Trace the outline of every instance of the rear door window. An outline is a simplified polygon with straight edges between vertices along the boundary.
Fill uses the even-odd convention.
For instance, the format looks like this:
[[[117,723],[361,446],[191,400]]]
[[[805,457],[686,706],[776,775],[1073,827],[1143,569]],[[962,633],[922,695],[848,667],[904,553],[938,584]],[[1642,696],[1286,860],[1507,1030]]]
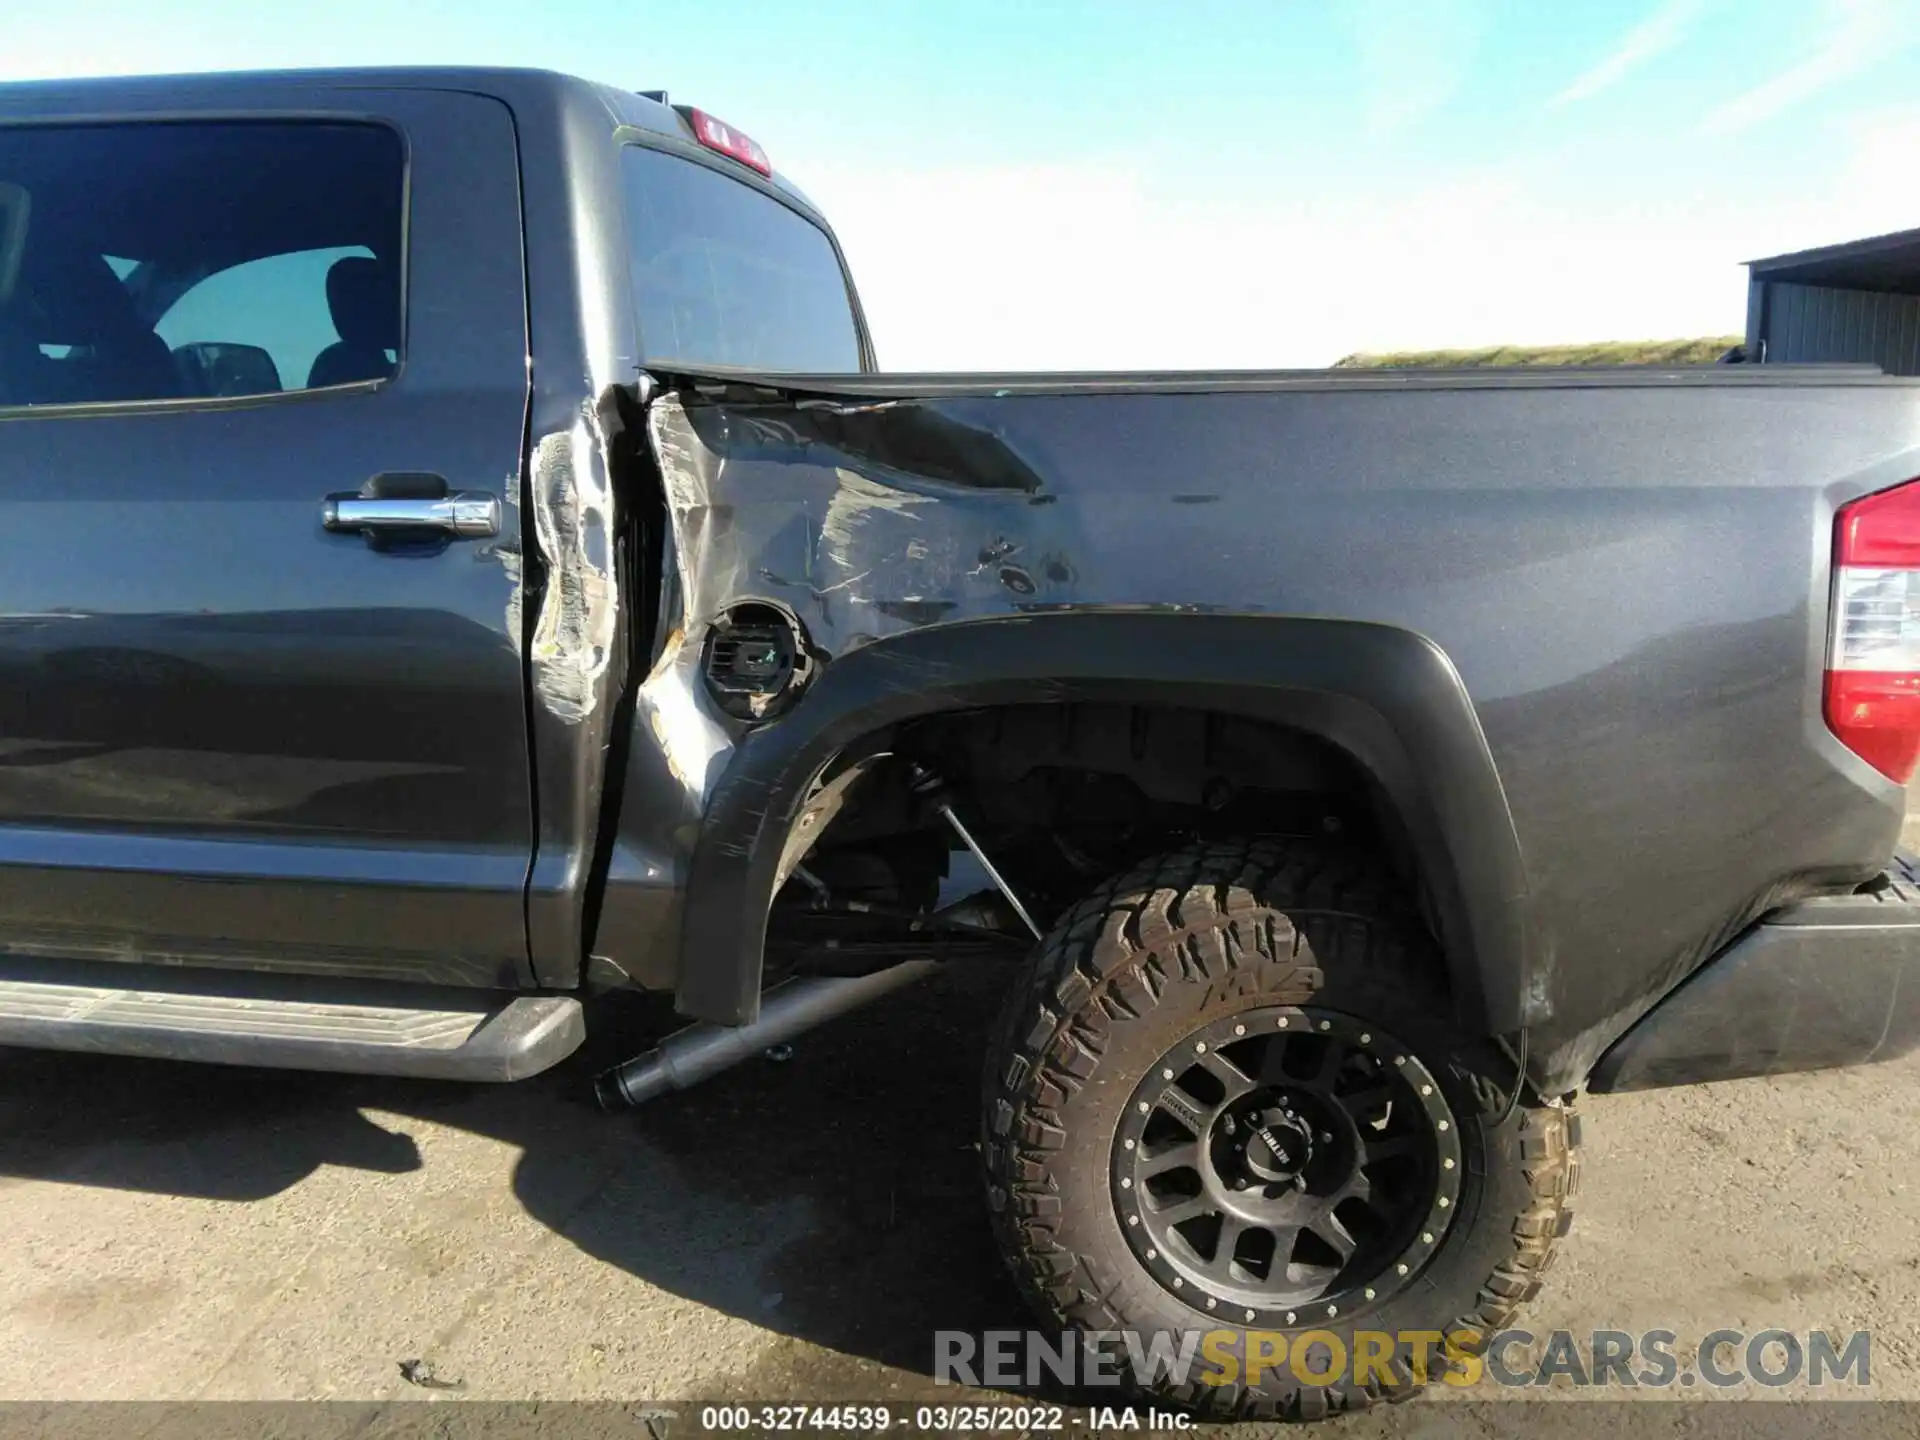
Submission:
[[[317,122],[186,122],[0,128],[0,190],[11,213],[0,230],[0,406],[133,402],[259,395],[385,380],[399,368],[404,316],[400,284],[404,171],[400,139],[383,125]]]
[[[849,288],[838,256],[825,231],[801,213],[760,190],[709,166],[653,149],[629,145],[622,158],[633,285],[643,356],[649,362],[815,373],[851,373],[861,370],[861,351]]]

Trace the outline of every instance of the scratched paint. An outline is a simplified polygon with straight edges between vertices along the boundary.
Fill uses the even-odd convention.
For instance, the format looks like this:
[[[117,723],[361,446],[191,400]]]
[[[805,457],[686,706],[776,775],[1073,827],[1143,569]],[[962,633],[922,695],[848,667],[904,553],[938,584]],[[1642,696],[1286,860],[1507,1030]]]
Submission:
[[[1761,406],[1750,382],[1713,375],[1686,382],[1592,384],[1318,379],[1241,389],[1209,378],[1174,390],[1149,381],[903,393],[912,382],[876,376],[863,393],[828,385],[780,397],[775,388],[695,376],[650,406],[652,436],[668,494],[681,624],[691,650],[726,606],[751,599],[785,605],[827,664],[870,642],[955,622],[1071,611],[1211,613],[1370,622],[1432,638],[1463,677],[1510,806],[1538,916],[1524,998],[1550,1021],[1534,1033],[1535,1069],[1574,1077],[1611,1034],[1789,886],[1848,884],[1878,869],[1896,816],[1809,740],[1801,686],[1826,602],[1808,544],[1835,486],[1880,487],[1912,475],[1913,395],[1891,389],[1771,386]],[[1224,683],[1259,683],[1272,674],[1257,644],[1215,656]],[[937,685],[947,676],[913,674],[911,646],[885,683]]]
[[[885,636],[935,623],[1079,601],[1076,518],[1068,508],[1037,502],[1038,478],[993,436],[971,430],[929,407],[851,405],[772,410],[764,417],[748,407],[690,405],[669,394],[649,407],[650,434],[666,492],[685,627],[696,638],[729,606],[746,601],[775,601],[797,616],[816,650],[830,657]]]
[[[699,649],[685,644],[683,631],[676,631],[669,637],[660,661],[636,693],[637,723],[646,727],[665,760],[670,774],[685,790],[704,799],[734,746],[725,722],[711,708],[699,676]]]
[[[536,701],[553,715],[570,723],[585,722],[600,702],[603,678],[613,657],[618,618],[618,584],[612,561],[612,489],[605,465],[606,447],[597,412],[587,406],[569,429],[544,436],[534,449],[530,491],[537,539],[548,573],[530,644],[532,685]]]

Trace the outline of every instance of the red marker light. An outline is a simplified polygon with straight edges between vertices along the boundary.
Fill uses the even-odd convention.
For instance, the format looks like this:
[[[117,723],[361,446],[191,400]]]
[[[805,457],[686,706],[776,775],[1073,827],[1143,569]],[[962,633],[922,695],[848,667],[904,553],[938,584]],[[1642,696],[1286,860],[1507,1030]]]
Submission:
[[[1836,522],[1835,574],[1824,702],[1827,725],[1849,748],[1893,781],[1906,784],[1920,765],[1920,483],[1912,483],[1864,497],[1842,508]]]
[[[689,106],[685,112],[698,142],[708,148],[738,161],[764,176],[772,176],[772,167],[764,149],[750,137],[701,110]]]

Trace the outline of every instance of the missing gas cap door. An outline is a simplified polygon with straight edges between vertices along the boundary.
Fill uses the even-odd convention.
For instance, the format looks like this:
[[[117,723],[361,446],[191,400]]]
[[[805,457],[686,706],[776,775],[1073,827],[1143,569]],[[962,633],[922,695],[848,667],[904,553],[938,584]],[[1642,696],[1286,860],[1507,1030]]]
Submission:
[[[762,721],[772,718],[803,691],[813,671],[813,662],[797,619],[774,605],[752,603],[732,607],[715,621],[707,636],[703,663],[704,675],[717,703],[730,715],[743,720]]]

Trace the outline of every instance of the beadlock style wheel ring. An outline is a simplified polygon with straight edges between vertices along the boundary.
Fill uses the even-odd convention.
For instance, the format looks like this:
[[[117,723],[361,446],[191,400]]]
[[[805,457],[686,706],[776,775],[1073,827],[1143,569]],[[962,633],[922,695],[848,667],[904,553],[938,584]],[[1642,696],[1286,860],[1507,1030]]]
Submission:
[[[1321,1325],[1383,1302],[1409,1285],[1442,1243],[1455,1220],[1463,1160],[1457,1121],[1432,1073],[1405,1045],[1370,1022],[1320,1008],[1268,1007],[1224,1017],[1189,1036],[1158,1059],[1130,1097],[1113,1142],[1110,1181],[1117,1219],[1136,1257],[1161,1285],[1194,1309],[1233,1324],[1275,1328]]]

